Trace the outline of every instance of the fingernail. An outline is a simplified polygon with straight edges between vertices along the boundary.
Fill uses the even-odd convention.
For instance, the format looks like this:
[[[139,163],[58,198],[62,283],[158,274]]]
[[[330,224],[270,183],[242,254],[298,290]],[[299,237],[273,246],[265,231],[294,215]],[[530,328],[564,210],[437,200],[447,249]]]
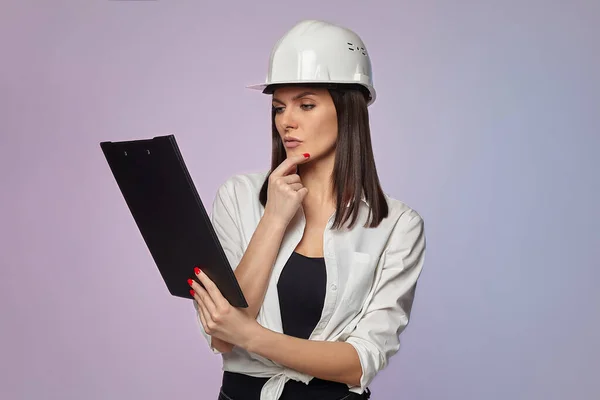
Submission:
[[[200,272],[200,269],[197,267],[196,268],[195,266],[194,271],[197,276]]]
[[[191,288],[190,293],[193,297],[195,295],[195,291],[192,289]]]
[[[188,279],[187,281],[190,286],[192,286],[193,282],[193,280],[192,279]]]
[[[302,155],[306,158],[308,158],[310,156],[309,153],[305,153]]]

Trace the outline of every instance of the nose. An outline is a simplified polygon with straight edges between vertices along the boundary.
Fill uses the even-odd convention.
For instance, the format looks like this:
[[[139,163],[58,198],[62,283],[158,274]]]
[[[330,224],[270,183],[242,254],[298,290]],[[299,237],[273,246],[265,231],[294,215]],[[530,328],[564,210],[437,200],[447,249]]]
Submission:
[[[282,125],[285,130],[294,129],[298,128],[297,127],[297,122],[292,110],[291,111],[291,107],[287,108],[286,107],[281,115],[280,113],[280,120]]]

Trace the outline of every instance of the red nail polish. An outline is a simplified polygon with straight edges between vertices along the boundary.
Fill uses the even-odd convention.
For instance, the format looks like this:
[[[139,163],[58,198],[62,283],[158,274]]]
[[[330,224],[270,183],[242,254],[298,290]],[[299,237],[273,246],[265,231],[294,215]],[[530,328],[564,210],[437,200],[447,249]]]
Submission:
[[[200,272],[200,269],[197,267],[196,268],[195,266],[194,271],[197,276]]]
[[[192,286],[193,282],[193,280],[192,279],[188,279],[187,281],[190,286]]]
[[[192,289],[191,288],[190,293],[193,297],[195,295],[195,291]]]
[[[305,153],[302,155],[306,158],[308,158],[310,156],[309,153]]]

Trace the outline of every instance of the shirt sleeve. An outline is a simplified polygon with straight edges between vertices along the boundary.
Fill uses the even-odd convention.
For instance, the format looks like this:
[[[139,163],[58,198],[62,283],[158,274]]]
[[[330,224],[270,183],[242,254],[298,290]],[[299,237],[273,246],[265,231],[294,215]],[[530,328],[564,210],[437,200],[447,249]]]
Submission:
[[[401,216],[394,229],[383,253],[382,268],[378,283],[362,317],[355,328],[345,340],[357,350],[362,368],[362,374],[359,386],[350,387],[351,391],[362,393],[371,382],[377,373],[387,366],[390,358],[399,351],[400,343],[399,336],[408,324],[416,288],[417,280],[422,270],[425,250],[425,237],[423,220],[414,210]]]
[[[220,243],[229,262],[232,268],[235,269],[241,260],[244,252],[241,237],[241,232],[238,226],[237,212],[238,208],[231,194],[233,183],[231,179],[219,187],[212,205],[212,210],[210,214],[210,219]],[[212,337],[205,331],[200,318],[200,314],[199,306],[195,300],[193,302],[196,313],[196,317],[202,334],[207,341],[213,353],[220,354],[223,353],[212,346]]]

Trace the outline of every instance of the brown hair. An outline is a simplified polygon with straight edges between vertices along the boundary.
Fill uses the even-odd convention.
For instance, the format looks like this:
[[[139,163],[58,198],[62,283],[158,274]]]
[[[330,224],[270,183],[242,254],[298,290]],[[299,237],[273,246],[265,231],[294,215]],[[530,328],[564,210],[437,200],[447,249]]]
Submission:
[[[363,192],[365,199],[369,204],[369,215],[371,219],[366,221],[365,227],[377,227],[381,221],[388,216],[388,205],[380,185],[371,144],[369,117],[367,105],[368,99],[368,93],[361,85],[301,84],[294,84],[298,86],[323,87],[328,89],[336,109],[338,124],[338,131],[334,167],[331,180],[336,198],[336,210],[341,211],[336,213],[332,229],[338,229],[351,218],[349,228],[355,225]],[[272,109],[272,152],[271,169],[262,186],[259,196],[260,203],[265,207],[267,202],[268,180],[271,171],[284,161],[286,157],[285,149],[275,124],[275,110]],[[273,93],[278,86],[273,85],[266,88],[264,93]]]

